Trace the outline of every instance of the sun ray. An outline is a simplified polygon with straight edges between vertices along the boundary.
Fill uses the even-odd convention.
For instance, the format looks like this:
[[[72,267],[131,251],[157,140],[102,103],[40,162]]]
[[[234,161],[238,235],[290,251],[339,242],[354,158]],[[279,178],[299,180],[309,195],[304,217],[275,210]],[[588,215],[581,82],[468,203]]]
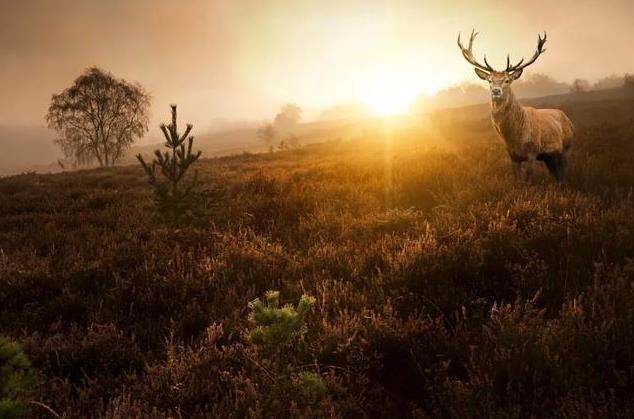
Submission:
[[[400,69],[395,68],[393,69],[384,69],[369,75],[360,81],[360,86],[359,99],[370,108],[378,115],[385,116],[406,113],[410,110],[411,105],[418,95],[431,89],[420,85],[424,78],[415,74],[409,74],[405,73]]]

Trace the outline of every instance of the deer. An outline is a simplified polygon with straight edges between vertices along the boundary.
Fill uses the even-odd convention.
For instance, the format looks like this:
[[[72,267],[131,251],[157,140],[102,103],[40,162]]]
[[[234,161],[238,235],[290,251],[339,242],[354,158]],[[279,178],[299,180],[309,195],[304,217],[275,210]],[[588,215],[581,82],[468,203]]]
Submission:
[[[520,104],[516,98],[511,87],[512,83],[520,78],[524,69],[534,63],[543,52],[547,51],[543,48],[547,38],[545,31],[543,37],[539,34],[535,53],[526,63],[523,57],[516,65],[511,64],[510,55],[507,55],[505,71],[497,71],[490,65],[484,54],[484,65],[475,60],[472,50],[474,41],[478,33],[472,30],[467,49],[462,45],[459,32],[457,42],[463,56],[474,68],[476,75],[481,79],[489,83],[491,98],[491,117],[493,126],[499,137],[503,140],[512,163],[513,174],[516,181],[529,181],[532,177],[536,161],[542,161],[550,173],[561,186],[564,182],[565,171],[574,133],[574,125],[565,113],[558,109],[538,109]]]

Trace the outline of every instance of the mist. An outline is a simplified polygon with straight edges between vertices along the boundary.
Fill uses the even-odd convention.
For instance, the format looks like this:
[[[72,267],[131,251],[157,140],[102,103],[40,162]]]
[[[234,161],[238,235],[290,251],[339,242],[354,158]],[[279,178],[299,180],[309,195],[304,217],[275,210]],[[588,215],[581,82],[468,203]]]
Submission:
[[[455,45],[456,34],[476,28],[482,32],[475,46],[477,56],[487,53],[493,65],[501,65],[508,52],[513,58],[532,54],[538,31],[548,30],[547,52],[535,69],[565,83],[579,77],[593,82],[612,73],[634,72],[634,59],[627,41],[634,37],[631,17],[634,7],[630,1],[590,2],[515,2],[485,1],[476,2],[404,1],[279,1],[257,2],[232,0],[179,2],[170,0],[54,1],[35,0],[20,2],[1,0],[0,27],[0,89],[4,97],[0,104],[0,125],[41,125],[52,94],[63,90],[86,68],[94,64],[128,80],[141,82],[153,95],[151,134],[157,134],[156,125],[168,115],[168,103],[176,103],[197,127],[210,128],[214,119],[260,120],[273,117],[279,107],[288,102],[301,104],[306,120],[315,119],[326,108],[343,103],[362,102],[366,91],[396,79],[405,80],[414,97],[422,92],[429,95],[465,80],[475,81],[471,68],[464,62]]]

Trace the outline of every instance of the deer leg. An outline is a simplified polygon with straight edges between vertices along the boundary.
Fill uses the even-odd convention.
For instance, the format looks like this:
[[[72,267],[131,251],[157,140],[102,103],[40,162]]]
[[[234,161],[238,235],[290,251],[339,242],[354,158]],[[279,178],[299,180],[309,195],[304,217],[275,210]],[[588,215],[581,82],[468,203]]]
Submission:
[[[564,182],[564,176],[565,172],[566,160],[565,153],[544,153],[538,156],[538,159],[543,160],[547,167],[549,172],[561,186]]]
[[[555,156],[551,153],[544,153],[537,157],[543,161],[547,168],[549,172],[553,177],[557,178],[557,162]]]
[[[529,155],[527,160],[525,162],[525,178],[526,182],[530,182],[533,176],[534,168],[535,164],[536,156],[531,156]]]
[[[563,153],[558,156],[558,161],[557,180],[559,184],[563,186],[565,183],[565,174],[567,163],[566,153]]]

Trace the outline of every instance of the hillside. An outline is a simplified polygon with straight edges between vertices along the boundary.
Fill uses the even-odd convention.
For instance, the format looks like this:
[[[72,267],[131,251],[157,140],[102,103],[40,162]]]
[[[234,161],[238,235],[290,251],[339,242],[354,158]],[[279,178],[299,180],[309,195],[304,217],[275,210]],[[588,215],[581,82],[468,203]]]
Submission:
[[[32,171],[40,173],[54,173],[62,170],[56,161],[63,157],[59,147],[54,144],[55,133],[42,126],[0,126],[0,143],[6,149],[0,157],[0,176]],[[361,138],[381,127],[382,117],[359,119],[343,119],[302,123],[293,129],[293,134],[297,136],[303,145],[312,144],[335,139],[350,139]],[[207,157],[225,156],[235,154],[265,152],[268,148],[257,136],[257,129],[252,127],[215,132],[194,131],[198,146]],[[523,103],[539,107],[561,107],[569,103],[591,103],[609,100],[626,101],[633,96],[624,89],[612,89],[526,99],[522,99]],[[410,114],[391,118],[398,120],[400,126],[406,125],[415,129],[419,125],[421,118],[447,119],[452,122],[488,119],[489,104],[484,104],[432,111],[427,114]],[[162,146],[162,138],[143,138],[144,145],[135,145],[121,161],[121,165],[136,164],[136,154],[151,155],[156,148]],[[281,132],[278,141],[286,138],[290,133]]]
[[[366,121],[349,140],[335,140],[309,145],[294,151],[203,159],[197,164],[202,188],[223,192],[202,221],[208,225],[172,229],[155,222],[151,192],[138,165],[48,175],[28,174],[0,179],[0,333],[20,343],[39,375],[40,384],[30,396],[66,418],[183,417],[523,417],[632,417],[634,413],[634,200],[634,99],[615,98],[587,101],[568,97],[559,103],[578,127],[566,189],[555,186],[542,167],[533,183],[514,185],[503,145],[496,139],[483,106],[399,119]],[[269,290],[279,290],[282,302],[295,304],[304,292],[317,299],[303,332],[287,344],[267,345],[249,341],[249,303]],[[29,405],[30,417],[51,417],[40,405]]]
[[[58,146],[53,143],[55,137],[55,133],[42,126],[22,126],[0,125],[0,145],[2,148],[2,153],[0,153],[0,176],[18,173],[27,170],[36,170],[41,166],[49,166],[56,163],[57,159],[63,156]]]

